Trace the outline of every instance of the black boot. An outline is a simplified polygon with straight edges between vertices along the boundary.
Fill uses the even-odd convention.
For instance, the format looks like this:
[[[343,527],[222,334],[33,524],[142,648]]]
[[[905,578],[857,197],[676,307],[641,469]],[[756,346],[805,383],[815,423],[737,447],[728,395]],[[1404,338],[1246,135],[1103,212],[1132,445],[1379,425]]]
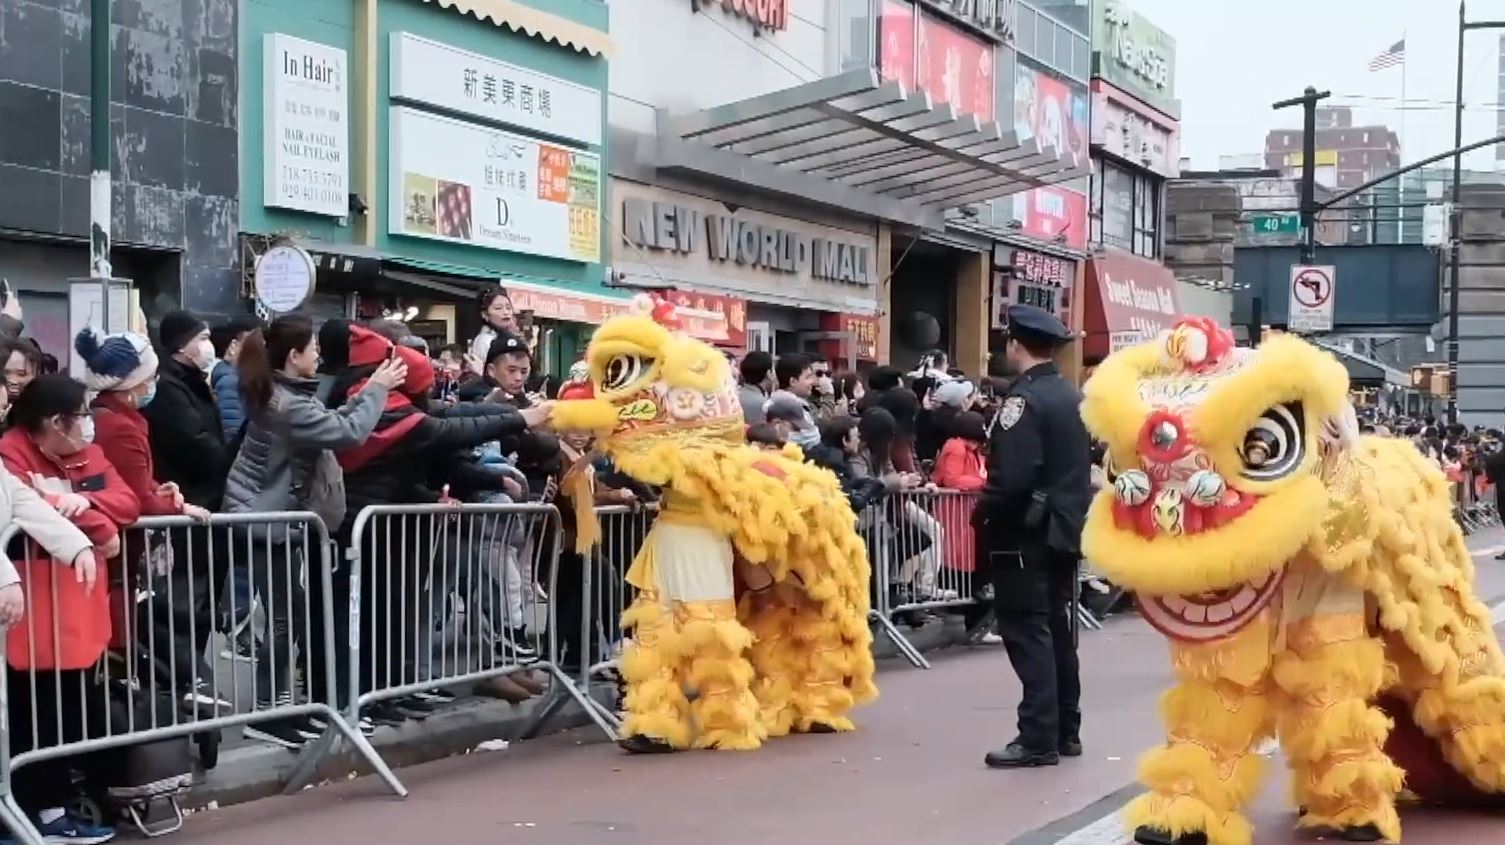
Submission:
[[[1075,737],[1064,738],[1059,744],[1058,750],[1060,757],[1080,757],[1083,753],[1083,747],[1080,739]]]
[[[1059,752],[1053,749],[1048,751],[1032,751],[1015,741],[1003,749],[989,752],[985,758],[985,764],[991,768],[1029,768],[1059,765]]]
[[[1172,837],[1169,832],[1162,829],[1146,827],[1140,827],[1135,831],[1134,842],[1140,845],[1207,845],[1207,835],[1202,832],[1192,832],[1184,833],[1177,837]]]
[[[1382,840],[1382,835],[1375,824],[1366,824],[1353,827],[1343,828],[1337,832],[1339,839],[1350,842],[1376,842]]]
[[[676,750],[667,742],[661,739],[641,734],[635,734],[619,741],[618,745],[625,751],[635,754],[661,754],[672,753]]]

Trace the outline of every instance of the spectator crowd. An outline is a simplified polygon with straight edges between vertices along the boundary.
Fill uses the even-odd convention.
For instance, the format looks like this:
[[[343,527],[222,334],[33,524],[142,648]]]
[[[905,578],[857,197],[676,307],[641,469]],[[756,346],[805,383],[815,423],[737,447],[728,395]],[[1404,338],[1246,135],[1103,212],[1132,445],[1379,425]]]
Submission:
[[[121,657],[154,687],[173,691],[168,706],[210,716],[237,707],[214,681],[217,660],[249,665],[258,711],[329,697],[318,681],[334,670],[336,709],[367,690],[412,685],[420,676],[404,635],[383,630],[400,620],[447,619],[472,589],[498,589],[497,607],[472,601],[472,614],[485,615],[495,659],[516,666],[539,658],[526,603],[549,600],[543,584],[554,584],[561,663],[572,673],[605,656],[580,634],[583,562],[564,541],[553,573],[528,566],[529,530],[503,530],[487,541],[490,564],[434,575],[437,541],[421,531],[356,531],[357,516],[370,505],[538,503],[555,505],[564,536],[572,536],[573,497],[590,490],[588,506],[651,506],[657,494],[593,455],[590,434],[547,430],[545,422],[562,380],[538,372],[508,296],[498,288],[477,303],[484,327],[473,343],[432,350],[402,322],[329,320],[317,325],[302,314],[208,322],[185,310],[164,314],[151,337],[84,330],[73,340],[82,378],[69,377],[28,337],[13,298],[0,322],[5,388],[0,394],[0,499],[23,532],[0,561],[0,623],[7,623],[8,684],[38,693],[10,696],[10,722],[36,728],[13,735],[11,752],[82,739],[70,732],[112,698],[100,691],[98,665]],[[919,626],[933,619],[931,605],[957,604],[956,579],[937,574],[971,570],[971,531],[964,509],[946,514],[906,493],[981,490],[995,383],[968,379],[935,351],[913,373],[880,366],[860,377],[812,354],[751,352],[734,361],[750,444],[782,450],[789,443],[838,476],[884,572],[891,606],[908,607],[900,621]],[[232,531],[148,529],[144,553],[122,545],[142,517],[177,517],[205,526],[215,514],[250,515],[316,513],[345,559],[357,560],[363,591],[351,610],[352,567],[335,567],[326,581],[307,570],[307,537],[249,522]],[[103,842],[114,831],[69,809],[80,786],[80,767],[43,761],[17,772],[16,797],[49,841]],[[361,731],[423,718],[456,695],[451,689],[432,689],[362,707]],[[324,734],[316,715],[254,721],[244,735],[294,750]],[[546,679],[528,671],[484,680],[473,692],[517,703],[543,693]],[[352,674],[347,648],[330,654],[316,630],[357,631],[370,650]],[[628,560],[605,560],[605,579],[619,581]],[[583,471],[594,480],[584,488],[565,481]],[[463,585],[464,572],[500,584]],[[437,648],[444,631],[416,638]]]

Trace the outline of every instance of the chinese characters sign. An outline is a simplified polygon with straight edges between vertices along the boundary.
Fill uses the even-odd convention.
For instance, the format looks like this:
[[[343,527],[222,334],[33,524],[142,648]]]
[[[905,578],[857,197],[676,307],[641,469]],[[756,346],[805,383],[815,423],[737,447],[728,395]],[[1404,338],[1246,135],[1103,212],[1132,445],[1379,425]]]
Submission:
[[[264,42],[265,95],[264,100],[264,205],[342,218],[349,213],[348,187],[349,153],[346,51],[277,33],[268,33]]]
[[[1005,253],[1001,247],[994,252],[997,271],[994,276],[992,326],[995,330],[1006,327],[1005,310],[1010,305],[1032,305],[1054,314],[1066,324],[1070,326],[1072,298],[1077,264],[1072,260],[1025,249],[1014,249]]]
[[[848,313],[830,314],[821,314],[821,327],[823,331],[844,333],[848,337],[841,341],[830,341],[831,350],[825,354],[844,363],[851,352],[858,361],[878,361],[878,319],[873,316]]]
[[[704,340],[744,350],[747,344],[746,327],[747,305],[744,299],[724,295],[683,290],[665,292],[665,297],[681,310],[680,317],[690,335]],[[713,319],[705,319],[699,315],[707,315]]]
[[[403,107],[391,108],[390,231],[394,234],[428,238],[575,261],[596,262],[600,257],[600,159],[595,155],[562,148],[512,134]]]
[[[436,106],[458,113],[515,126],[531,133],[540,133],[588,145],[602,144],[602,96],[599,90],[405,33],[392,33],[391,98]]]

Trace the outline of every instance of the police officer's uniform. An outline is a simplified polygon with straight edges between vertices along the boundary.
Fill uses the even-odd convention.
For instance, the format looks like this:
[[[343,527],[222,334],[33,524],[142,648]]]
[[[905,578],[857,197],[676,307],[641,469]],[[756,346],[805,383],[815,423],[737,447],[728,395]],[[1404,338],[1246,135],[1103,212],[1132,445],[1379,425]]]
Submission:
[[[980,547],[993,578],[998,629],[1023,690],[1018,710],[1018,737],[1004,749],[987,754],[987,765],[1000,768],[1054,765],[1060,756],[1080,756],[1080,678],[1074,635],[1074,599],[1080,554],[1080,536],[1090,498],[1090,440],[1079,414],[1080,394],[1049,361],[1032,367],[1015,380],[992,421],[987,482],[974,517]],[[1031,306],[1011,306],[1007,313],[1010,336],[1056,348],[1072,340],[1069,330],[1052,314]]]

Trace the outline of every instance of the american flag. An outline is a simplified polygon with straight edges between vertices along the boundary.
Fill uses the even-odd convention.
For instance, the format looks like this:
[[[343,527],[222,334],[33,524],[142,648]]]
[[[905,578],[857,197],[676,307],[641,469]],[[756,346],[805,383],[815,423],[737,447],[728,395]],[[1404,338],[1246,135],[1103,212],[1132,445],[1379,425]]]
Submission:
[[[1379,54],[1368,63],[1368,71],[1378,71],[1404,63],[1405,57],[1405,42],[1404,37]]]

